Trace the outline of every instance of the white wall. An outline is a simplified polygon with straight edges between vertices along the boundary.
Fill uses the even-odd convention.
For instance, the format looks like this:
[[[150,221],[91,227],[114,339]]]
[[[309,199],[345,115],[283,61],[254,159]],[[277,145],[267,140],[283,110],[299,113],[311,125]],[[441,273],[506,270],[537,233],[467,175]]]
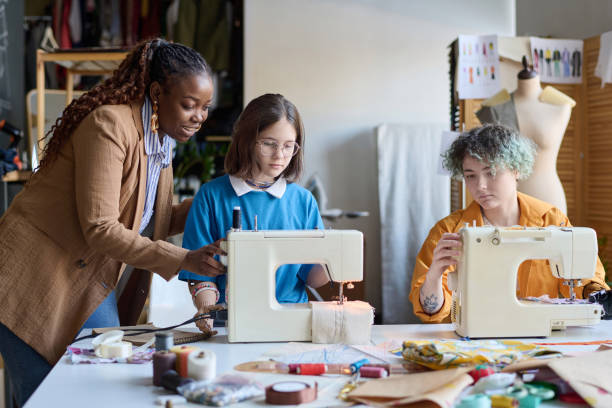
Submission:
[[[338,222],[334,228],[360,228],[366,235],[366,299],[376,307],[380,307],[380,236],[374,127],[384,122],[449,123],[448,46],[458,34],[515,34],[515,0],[509,0],[384,0],[245,0],[244,21],[244,56],[245,102],[267,92],[279,92],[295,103],[303,117],[306,129],[306,172],[303,182],[314,172],[318,172],[327,188],[330,207],[338,207],[348,210],[369,210],[370,217]]]
[[[557,38],[570,38],[585,39],[612,30],[612,0],[517,0],[516,7],[517,35],[549,36]]]

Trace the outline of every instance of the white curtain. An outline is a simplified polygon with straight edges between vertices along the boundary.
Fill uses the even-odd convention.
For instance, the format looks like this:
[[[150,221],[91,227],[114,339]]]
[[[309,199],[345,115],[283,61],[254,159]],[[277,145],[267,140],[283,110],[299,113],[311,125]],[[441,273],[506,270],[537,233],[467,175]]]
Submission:
[[[380,215],[381,219],[382,295],[383,320],[385,324],[402,323],[416,323],[420,322],[413,313],[411,304],[408,297],[416,256],[431,227],[440,219],[448,215],[450,210],[450,177],[437,173],[440,154],[441,133],[449,127],[443,124],[383,124],[377,128],[378,172]]]

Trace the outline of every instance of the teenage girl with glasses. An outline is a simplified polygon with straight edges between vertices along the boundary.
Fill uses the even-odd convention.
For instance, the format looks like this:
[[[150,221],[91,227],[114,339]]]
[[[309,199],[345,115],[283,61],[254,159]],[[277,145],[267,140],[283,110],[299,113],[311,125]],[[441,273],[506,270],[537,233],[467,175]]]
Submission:
[[[183,241],[183,248],[200,248],[205,245],[218,246],[232,226],[232,211],[235,206],[241,207],[243,229],[254,229],[254,219],[256,215],[258,230],[292,230],[324,228],[315,199],[307,190],[295,183],[302,173],[303,161],[304,130],[297,108],[280,94],[265,94],[251,101],[246,107],[235,124],[231,143],[225,161],[225,170],[227,174],[203,185],[195,197],[187,219]],[[278,269],[276,276],[276,298],[281,303],[307,303],[306,285],[316,288],[328,283],[328,278],[321,265],[284,265]],[[198,312],[207,311],[210,305],[225,302],[226,275],[215,277],[206,277],[184,270],[179,273],[179,279],[187,281],[191,295]],[[212,251],[205,267],[217,269],[222,267]],[[211,322],[199,321],[198,326],[204,333],[210,333]]]

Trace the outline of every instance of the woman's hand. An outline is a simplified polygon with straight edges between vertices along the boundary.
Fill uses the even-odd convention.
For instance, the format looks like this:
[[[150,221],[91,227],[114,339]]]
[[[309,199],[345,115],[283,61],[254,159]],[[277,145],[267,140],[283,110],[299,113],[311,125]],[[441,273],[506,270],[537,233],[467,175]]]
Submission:
[[[215,277],[226,273],[226,267],[214,258],[215,255],[225,256],[227,253],[220,248],[221,239],[211,244],[202,247],[196,250],[192,250],[188,252],[181,266],[181,268],[200,275],[212,277]]]
[[[461,254],[462,244],[460,240],[460,234],[456,233],[444,233],[442,236],[433,252],[433,258],[427,276],[433,278],[440,278],[445,270],[450,266],[453,266],[457,264],[457,260]]]
[[[449,267],[457,264],[457,259],[461,254],[462,245],[459,233],[444,233],[433,252],[433,260],[427,273],[425,281],[420,290],[420,302],[424,312],[431,315],[437,313],[442,307],[444,303],[444,294],[442,286],[442,277],[445,270]]]
[[[213,330],[213,319],[202,319],[195,322],[196,325],[205,336],[205,340],[219,333],[215,330]],[[195,316],[203,314],[208,314],[212,311],[225,309],[224,305],[216,305],[211,305],[198,307],[198,310]]]

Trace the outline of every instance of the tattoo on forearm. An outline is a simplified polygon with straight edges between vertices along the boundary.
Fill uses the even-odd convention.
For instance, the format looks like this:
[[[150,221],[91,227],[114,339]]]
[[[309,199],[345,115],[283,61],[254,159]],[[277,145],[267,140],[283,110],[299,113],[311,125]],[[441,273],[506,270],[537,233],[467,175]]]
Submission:
[[[439,308],[439,302],[438,298],[435,294],[431,294],[431,295],[425,297],[423,304],[423,309],[426,313],[431,314],[435,313]]]

